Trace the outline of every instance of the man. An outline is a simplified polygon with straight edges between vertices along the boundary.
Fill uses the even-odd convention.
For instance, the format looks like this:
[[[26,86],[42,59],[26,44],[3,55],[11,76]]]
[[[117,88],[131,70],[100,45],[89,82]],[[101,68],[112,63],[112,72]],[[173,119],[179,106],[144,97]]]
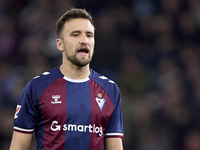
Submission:
[[[14,118],[14,130],[10,150],[25,150],[29,149],[33,132],[35,132],[37,145],[37,150],[103,150],[105,146],[105,150],[123,150],[122,144],[123,130],[121,111],[121,103],[119,90],[116,84],[112,81],[94,71],[89,67],[94,51],[94,27],[92,17],[85,10],[72,8],[63,15],[58,21],[56,25],[57,39],[57,48],[63,53],[63,60],[62,65],[42,74],[32,79],[26,86],[23,91],[18,104]]]

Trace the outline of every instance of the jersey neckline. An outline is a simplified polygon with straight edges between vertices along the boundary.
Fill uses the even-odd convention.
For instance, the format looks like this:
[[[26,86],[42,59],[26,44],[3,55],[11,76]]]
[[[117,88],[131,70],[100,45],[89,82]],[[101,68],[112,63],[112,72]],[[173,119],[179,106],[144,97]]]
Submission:
[[[69,78],[65,76],[63,78],[68,81],[71,82],[77,83],[81,83],[89,81],[89,77],[88,77],[84,79],[77,79],[79,80]]]
[[[67,77],[64,75],[62,73],[60,69],[60,66],[58,66],[56,67],[59,73],[63,78],[64,79],[67,81],[77,83],[81,83],[89,81],[92,76],[93,72],[93,71],[90,67],[90,74],[87,78],[81,79],[72,79],[68,77]]]

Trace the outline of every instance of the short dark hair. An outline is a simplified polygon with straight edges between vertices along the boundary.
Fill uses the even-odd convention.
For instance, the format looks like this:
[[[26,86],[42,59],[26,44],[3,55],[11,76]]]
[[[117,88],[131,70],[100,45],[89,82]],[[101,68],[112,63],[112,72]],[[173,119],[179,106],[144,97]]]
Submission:
[[[72,19],[81,18],[89,20],[94,27],[94,24],[92,18],[92,16],[84,9],[72,8],[69,10],[61,16],[58,20],[56,24],[56,34],[58,38],[60,37],[62,30],[66,21],[68,21]]]

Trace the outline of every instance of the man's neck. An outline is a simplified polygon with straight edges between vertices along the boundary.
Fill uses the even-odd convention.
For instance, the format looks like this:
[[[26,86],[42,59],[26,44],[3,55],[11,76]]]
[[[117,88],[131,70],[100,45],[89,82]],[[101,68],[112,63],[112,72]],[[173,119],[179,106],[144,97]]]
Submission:
[[[89,64],[83,67],[76,66],[72,65],[70,66],[62,64],[60,67],[60,70],[64,76],[65,76],[72,79],[78,80],[87,78],[90,74]]]

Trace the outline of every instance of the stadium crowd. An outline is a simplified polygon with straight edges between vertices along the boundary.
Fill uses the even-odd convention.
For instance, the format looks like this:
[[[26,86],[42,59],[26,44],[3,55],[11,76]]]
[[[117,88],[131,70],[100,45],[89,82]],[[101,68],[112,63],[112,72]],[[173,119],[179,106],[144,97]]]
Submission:
[[[0,150],[7,150],[10,144],[13,128],[13,119],[17,102],[22,91],[27,82],[34,77],[51,68],[61,64],[61,54],[56,47],[55,24],[59,16],[72,7],[85,8],[90,11],[94,19],[96,29],[95,36],[96,40],[95,51],[91,67],[95,70],[115,81],[121,90],[122,100],[122,108],[125,134],[123,141],[125,150],[200,150],[200,43],[200,0],[91,0],[7,0],[5,1],[0,1]],[[31,150],[35,149],[33,141]]]

